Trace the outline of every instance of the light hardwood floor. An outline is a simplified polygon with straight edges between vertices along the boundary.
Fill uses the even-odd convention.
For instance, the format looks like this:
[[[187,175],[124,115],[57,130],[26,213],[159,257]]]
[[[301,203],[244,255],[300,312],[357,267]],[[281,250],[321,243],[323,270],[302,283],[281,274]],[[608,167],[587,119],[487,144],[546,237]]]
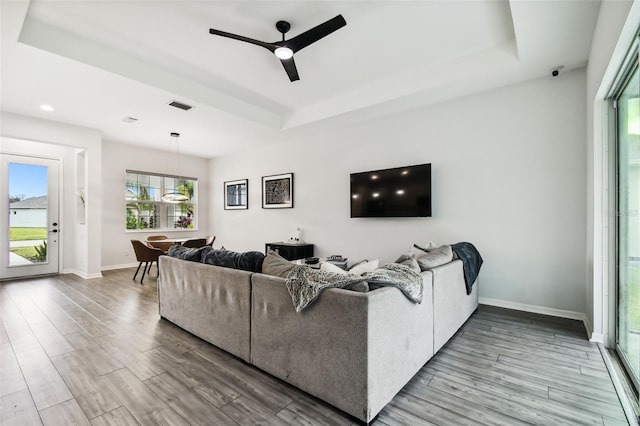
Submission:
[[[324,403],[206,343],[158,317],[156,281],[150,276],[142,286],[131,280],[134,269],[104,272],[104,278],[87,281],[72,275],[7,282],[0,285],[0,413],[2,425],[166,425],[357,425],[354,419]],[[625,417],[597,346],[588,342],[580,322],[506,310],[482,305],[457,334],[382,411],[374,425],[423,424],[456,425],[478,424],[495,425],[627,425]]]

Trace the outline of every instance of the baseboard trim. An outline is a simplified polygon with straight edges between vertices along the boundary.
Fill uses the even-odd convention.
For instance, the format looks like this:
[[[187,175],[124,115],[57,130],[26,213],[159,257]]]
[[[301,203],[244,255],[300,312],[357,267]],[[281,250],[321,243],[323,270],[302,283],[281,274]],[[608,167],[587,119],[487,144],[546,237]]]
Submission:
[[[122,269],[127,268],[136,267],[140,264],[137,261],[136,263],[132,263],[115,265],[102,266],[101,269],[102,271],[113,270]]]
[[[597,333],[592,333],[592,329],[588,321],[586,314],[579,312],[534,305],[525,304],[499,299],[479,297],[478,303],[493,306],[522,311],[557,317],[582,321],[588,336],[591,336],[591,341],[600,342],[600,341],[593,340]],[[602,339],[601,334],[600,337]]]
[[[604,335],[600,333],[593,333],[593,331],[590,335],[590,341],[595,343],[599,343],[604,345]]]
[[[74,274],[84,279],[89,279],[102,278],[103,276],[101,272],[90,274],[86,274],[85,272],[72,268],[68,269],[65,269],[61,272],[64,274]]]

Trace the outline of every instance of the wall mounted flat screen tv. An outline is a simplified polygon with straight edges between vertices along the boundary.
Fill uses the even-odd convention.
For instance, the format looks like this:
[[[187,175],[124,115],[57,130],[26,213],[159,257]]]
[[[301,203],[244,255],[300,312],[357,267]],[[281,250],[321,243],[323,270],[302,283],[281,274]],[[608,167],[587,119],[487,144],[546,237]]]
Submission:
[[[417,165],[356,173],[351,173],[350,178],[351,218],[377,217],[431,217],[431,164]]]

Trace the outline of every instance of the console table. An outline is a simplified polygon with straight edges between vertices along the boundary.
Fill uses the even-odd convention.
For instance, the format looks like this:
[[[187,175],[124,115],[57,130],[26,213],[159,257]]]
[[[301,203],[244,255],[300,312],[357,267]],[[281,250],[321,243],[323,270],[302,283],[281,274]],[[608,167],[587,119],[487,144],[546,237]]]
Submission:
[[[293,260],[302,259],[314,256],[314,244],[295,243],[279,242],[265,243],[265,254],[271,249],[287,260]]]

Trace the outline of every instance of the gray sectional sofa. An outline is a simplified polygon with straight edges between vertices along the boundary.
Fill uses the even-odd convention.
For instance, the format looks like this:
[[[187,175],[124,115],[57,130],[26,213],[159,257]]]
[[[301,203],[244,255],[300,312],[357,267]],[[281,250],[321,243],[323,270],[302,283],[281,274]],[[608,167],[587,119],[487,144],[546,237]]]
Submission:
[[[414,304],[395,288],[385,287],[364,293],[340,289],[328,289],[310,306],[300,313],[295,311],[283,278],[161,256],[159,261],[160,273],[158,284],[160,316],[214,345],[352,415],[368,424],[415,374],[447,341],[476,309],[478,302],[478,285],[474,285],[471,295],[466,294],[461,260],[457,260],[421,273],[424,284],[423,303]]]

